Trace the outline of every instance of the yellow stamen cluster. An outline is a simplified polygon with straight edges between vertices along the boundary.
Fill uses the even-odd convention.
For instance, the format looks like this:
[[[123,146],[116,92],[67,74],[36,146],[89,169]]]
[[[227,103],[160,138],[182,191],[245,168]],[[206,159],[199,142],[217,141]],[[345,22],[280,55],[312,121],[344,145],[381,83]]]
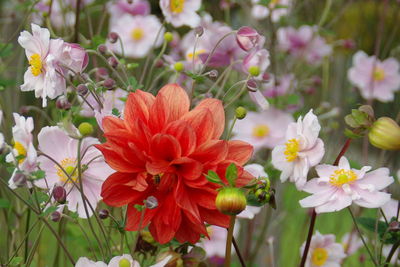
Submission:
[[[259,124],[261,125],[257,125],[253,128],[252,135],[257,138],[262,138],[268,136],[270,130],[268,126],[263,124]]]
[[[335,186],[340,187],[345,184],[349,184],[356,180],[357,180],[357,175],[351,170],[340,169],[335,171],[333,171],[335,172],[331,175],[329,180],[330,184],[334,185]]]
[[[14,148],[17,152],[19,154],[15,156],[23,156],[23,158],[19,159],[18,163],[21,164],[24,160],[25,156],[26,158],[27,152],[25,148],[22,144],[23,143],[17,142],[14,143]]]
[[[328,258],[328,253],[326,249],[322,248],[315,248],[313,251],[311,258],[312,264],[316,266],[323,266]]]
[[[172,13],[181,13],[183,11],[184,7],[185,0],[170,0],[170,9]]]
[[[204,49],[200,49],[196,51],[195,50],[194,56],[193,54],[193,52],[191,52],[186,55],[186,59],[189,60],[193,60],[193,57],[194,57],[194,60],[198,60],[199,59],[199,55],[204,53],[207,51]]]
[[[133,40],[138,41],[142,39],[143,39],[144,35],[144,32],[142,28],[134,28],[131,33],[131,36]]]
[[[376,81],[380,81],[384,80],[386,75],[385,76],[385,72],[382,68],[376,67],[375,68],[373,74],[373,79]]]
[[[294,161],[297,158],[300,147],[299,140],[295,139],[289,139],[285,144],[286,148],[284,152],[287,161],[290,162]]]
[[[31,69],[31,73],[35,76],[37,76],[41,74],[42,72],[42,62],[41,58],[39,54],[35,53],[36,54],[31,55],[29,62]]]
[[[59,177],[61,182],[73,183],[72,182],[72,181],[76,182],[78,178],[78,172],[76,159],[72,158],[64,158],[60,163],[61,167],[65,170],[65,172],[57,165],[55,166],[57,170],[57,174]],[[68,177],[69,175],[70,179]]]

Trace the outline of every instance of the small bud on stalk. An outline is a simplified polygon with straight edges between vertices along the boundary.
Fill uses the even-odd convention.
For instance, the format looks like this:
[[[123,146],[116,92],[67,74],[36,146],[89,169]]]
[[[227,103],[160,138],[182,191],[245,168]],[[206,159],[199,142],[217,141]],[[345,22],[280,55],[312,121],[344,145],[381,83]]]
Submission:
[[[216,198],[216,202],[215,203],[218,210],[222,213],[229,215],[236,215],[243,211],[246,208],[247,202],[245,194],[238,188],[232,188],[228,187],[220,190]]]
[[[108,63],[112,68],[116,68],[117,67],[119,63],[117,59],[116,58],[112,56],[113,57],[110,57],[107,59]]]
[[[108,36],[108,38],[111,44],[112,43],[116,43],[119,37],[119,35],[115,32],[110,32]]]
[[[242,48],[245,51],[249,51],[253,48],[258,44],[261,37],[256,30],[250,27],[244,26],[246,27],[242,27],[237,31],[236,38],[237,43],[241,49]]]
[[[368,134],[368,137],[371,144],[376,147],[385,150],[400,150],[400,127],[395,121],[388,117],[382,117],[373,123]]]
[[[82,136],[88,136],[92,134],[94,130],[92,125],[91,124],[87,122],[84,122],[80,124],[78,128],[79,131]]]
[[[61,213],[57,211],[53,211],[55,212],[51,213],[50,218],[53,222],[59,222],[61,218]]]
[[[97,50],[100,54],[105,55],[107,53],[108,49],[106,45],[102,44],[100,44],[97,48]]]
[[[184,64],[181,62],[176,62],[174,65],[174,69],[178,72],[182,72],[184,69]]]
[[[154,209],[158,207],[158,202],[157,198],[154,197],[154,196],[150,196],[146,199],[145,204],[146,208],[149,209]]]
[[[247,88],[250,92],[256,92],[258,87],[257,84],[257,82],[253,79],[249,79],[246,84]]]
[[[17,187],[23,187],[27,185],[27,178],[24,174],[20,172],[16,172],[13,178],[14,185]]]
[[[64,204],[66,201],[66,195],[67,197],[66,190],[61,186],[55,186],[53,190],[53,198],[60,204]]]
[[[114,88],[116,83],[114,82],[116,81],[111,78],[107,78],[103,83],[103,85],[105,88],[110,90]]]
[[[237,107],[235,111],[235,115],[237,119],[241,120],[245,118],[247,114],[247,110],[244,107],[240,106],[238,107]]]
[[[71,107],[72,106],[70,102],[69,102],[67,97],[62,95],[63,96],[58,97],[56,101],[56,106],[58,109],[65,110],[69,110]]]
[[[201,37],[204,33],[204,28],[201,26],[197,26],[194,30],[196,35],[199,37]]]
[[[81,96],[85,96],[88,92],[89,91],[88,87],[84,84],[80,84],[76,87],[77,93]]]
[[[109,216],[109,211],[105,209],[103,209],[99,211],[99,218],[103,220],[108,218]]]
[[[164,40],[169,43],[169,42],[173,41],[173,34],[170,32],[166,32],[164,35]]]
[[[255,77],[259,76],[260,74],[260,68],[257,66],[250,66],[248,69],[249,74]]]

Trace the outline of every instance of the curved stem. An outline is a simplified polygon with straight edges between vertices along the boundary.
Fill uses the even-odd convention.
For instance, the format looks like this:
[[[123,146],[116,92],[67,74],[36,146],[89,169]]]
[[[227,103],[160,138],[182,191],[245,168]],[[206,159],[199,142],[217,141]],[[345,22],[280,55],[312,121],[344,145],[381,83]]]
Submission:
[[[399,241],[394,244],[393,245],[391,249],[385,262],[385,266],[384,264],[385,267],[389,266],[389,264],[395,252],[400,245],[400,241]]]
[[[305,265],[305,264],[310,246],[311,245],[311,241],[315,224],[317,214],[316,213],[314,209],[312,212],[312,214],[309,229],[308,233],[307,238],[306,244],[304,249],[300,265],[302,267],[306,266]]]
[[[246,266],[243,256],[242,256],[238,245],[235,239],[235,237],[233,237],[232,240],[236,253],[238,256],[240,262],[242,266],[242,267],[246,267]]]

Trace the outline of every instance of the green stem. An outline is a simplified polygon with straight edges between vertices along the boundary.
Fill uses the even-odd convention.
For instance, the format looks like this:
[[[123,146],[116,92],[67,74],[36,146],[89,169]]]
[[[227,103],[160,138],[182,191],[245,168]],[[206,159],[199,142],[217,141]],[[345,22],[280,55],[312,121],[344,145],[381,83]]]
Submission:
[[[227,133],[226,140],[229,140],[231,137],[232,132],[235,124],[237,120],[237,117],[235,116],[233,121]]]
[[[228,229],[228,233],[227,237],[225,255],[225,261],[224,266],[226,267],[230,267],[231,265],[231,250],[233,237],[233,233],[235,222],[236,216],[234,215],[232,216],[230,216],[230,224]]]
[[[326,20],[329,14],[329,12],[331,8],[332,4],[332,0],[327,0],[326,3],[325,7],[322,14],[321,18],[318,24],[318,28],[322,27]]]

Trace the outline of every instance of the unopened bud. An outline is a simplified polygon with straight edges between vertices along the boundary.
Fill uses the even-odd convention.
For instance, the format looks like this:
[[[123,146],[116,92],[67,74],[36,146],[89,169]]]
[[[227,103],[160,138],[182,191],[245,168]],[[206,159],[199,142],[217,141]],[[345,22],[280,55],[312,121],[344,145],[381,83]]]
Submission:
[[[16,172],[13,178],[13,182],[16,187],[25,187],[27,184],[27,178],[24,174],[20,172]]]
[[[194,30],[195,34],[199,37],[201,37],[204,33],[204,28],[201,26],[197,26]]]
[[[50,218],[53,222],[59,222],[61,218],[61,213],[57,211],[55,211],[51,213]]]
[[[116,83],[114,79],[110,78],[106,78],[108,79],[104,80],[103,85],[106,89],[110,89],[109,90],[114,88]]]
[[[166,32],[164,35],[164,40],[169,43],[169,42],[173,41],[173,34],[170,32]]]
[[[106,45],[102,44],[100,44],[97,48],[97,50],[100,54],[105,55],[107,53],[108,49]]]
[[[218,77],[218,71],[214,69],[214,70],[209,71],[208,75],[210,78],[214,78]]]
[[[66,198],[67,196],[65,188],[61,186],[55,186],[53,190],[53,196],[54,200],[58,202],[60,204],[64,204],[66,202]]]
[[[94,130],[92,125],[91,124],[87,122],[85,122],[81,123],[78,127],[78,129],[81,135],[84,136],[88,136],[92,134]]]
[[[252,92],[256,92],[258,87],[257,84],[257,82],[253,79],[249,79],[246,83],[247,89]]]
[[[256,77],[260,75],[260,68],[257,66],[250,66],[248,69],[249,74],[252,76]]]
[[[72,106],[70,102],[69,102],[67,97],[65,96],[61,96],[57,98],[56,103],[56,107],[59,109],[65,110],[69,110],[71,107]]]
[[[245,118],[247,114],[247,110],[244,107],[240,106],[238,107],[237,107],[235,111],[235,115],[237,119],[241,120]]]
[[[215,204],[216,204],[217,209],[222,213],[229,215],[236,215],[243,211],[246,208],[247,202],[245,194],[238,188],[228,188],[228,187],[220,190],[217,195]]]
[[[178,72],[182,72],[184,69],[184,64],[181,62],[176,62],[174,65],[174,69]]]
[[[164,66],[164,61],[160,59],[161,60],[159,60],[155,63],[155,67],[158,68],[160,68]]]
[[[116,68],[117,67],[119,63],[117,59],[116,58],[112,56],[113,57],[110,57],[107,59],[108,63],[112,68]]]
[[[397,232],[400,231],[400,222],[396,221],[392,221],[389,225],[389,231],[393,232]]]
[[[158,207],[158,202],[157,198],[154,197],[154,196],[150,196],[146,199],[145,204],[146,208],[149,209],[154,209]]]
[[[97,69],[96,74],[100,79],[104,79],[108,78],[109,74],[108,75],[108,70],[105,68],[101,67]]]
[[[85,96],[88,92],[89,91],[88,87],[84,84],[80,84],[76,87],[77,93],[81,96]]]
[[[109,211],[105,209],[103,209],[99,211],[99,218],[103,220],[108,218],[109,216]]]
[[[388,117],[382,117],[373,123],[368,134],[368,137],[371,144],[376,147],[385,150],[400,150],[400,127],[395,121]]]
[[[356,48],[356,43],[352,40],[350,39],[346,39],[345,41],[344,39],[342,44],[345,49],[352,50]]]
[[[111,43],[116,43],[119,37],[119,35],[115,32],[111,32],[108,34],[108,38],[110,42]]]
[[[242,27],[237,31],[236,38],[237,43],[241,49],[242,48],[245,51],[249,51],[253,48],[258,44],[261,37],[256,30],[250,27],[244,26],[246,27]]]

